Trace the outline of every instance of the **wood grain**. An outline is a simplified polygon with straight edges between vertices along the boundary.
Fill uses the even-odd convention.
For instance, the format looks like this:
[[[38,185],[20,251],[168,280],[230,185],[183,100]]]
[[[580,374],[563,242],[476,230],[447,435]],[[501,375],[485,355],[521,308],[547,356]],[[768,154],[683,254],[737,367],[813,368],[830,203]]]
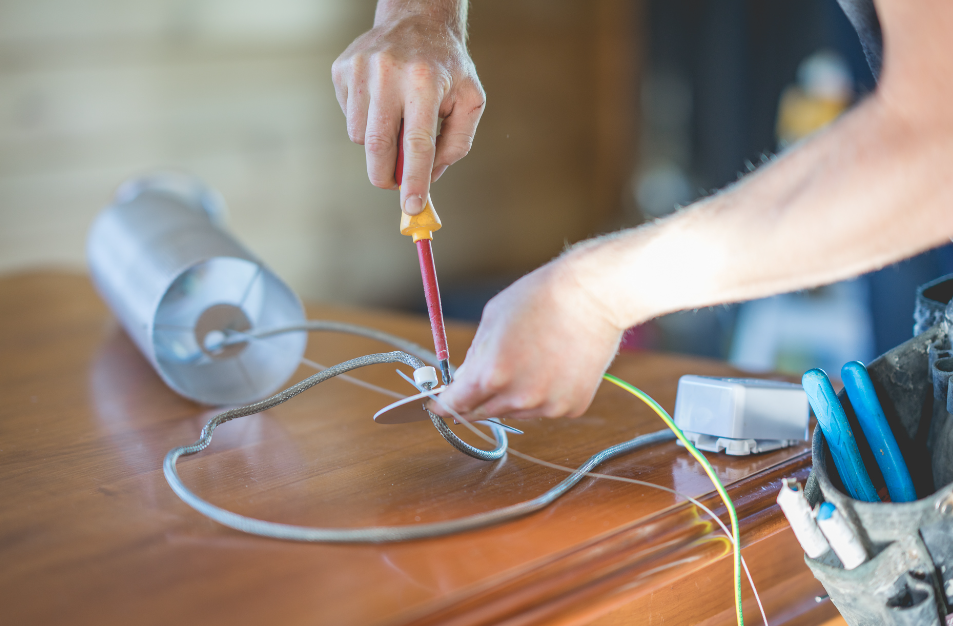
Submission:
[[[305,545],[247,536],[207,520],[177,499],[164,481],[160,461],[170,447],[193,441],[213,411],[180,398],[165,387],[114,322],[82,275],[36,273],[0,278],[0,494],[0,623],[9,624],[406,624],[727,624],[733,621],[729,547],[711,522],[668,492],[605,480],[587,479],[548,509],[514,522],[451,537],[387,545]],[[370,417],[391,399],[334,379],[267,413],[237,420],[220,428],[209,450],[179,462],[182,479],[201,496],[236,512],[275,521],[321,526],[408,524],[460,517],[534,497],[564,477],[559,472],[510,457],[494,464],[475,461],[452,449],[427,423],[377,426]],[[739,508],[746,556],[774,624],[817,624],[836,615],[830,603],[814,603],[821,590],[804,565],[801,552],[773,501],[782,477],[806,477],[811,459],[805,445],[748,459],[709,455]],[[587,415],[575,420],[539,420],[519,424],[527,433],[510,440],[517,450],[572,467],[609,445],[662,427],[655,415],[621,390],[604,386]],[[701,498],[720,515],[724,513],[701,469],[674,442],[653,446],[608,463],[601,471],[656,483]],[[686,373],[723,375],[736,373],[723,363],[651,353],[622,354],[610,371],[644,389],[672,411],[677,378]],[[314,305],[309,316],[367,324],[425,344],[430,334],[425,318]],[[383,348],[368,339],[317,333],[311,337],[307,356],[326,365]],[[357,371],[359,377],[404,393],[410,389],[389,366]],[[474,328],[450,326],[451,354],[463,354]],[[759,624],[749,588],[745,588],[747,623]],[[479,444],[467,430],[457,429],[466,440]]]

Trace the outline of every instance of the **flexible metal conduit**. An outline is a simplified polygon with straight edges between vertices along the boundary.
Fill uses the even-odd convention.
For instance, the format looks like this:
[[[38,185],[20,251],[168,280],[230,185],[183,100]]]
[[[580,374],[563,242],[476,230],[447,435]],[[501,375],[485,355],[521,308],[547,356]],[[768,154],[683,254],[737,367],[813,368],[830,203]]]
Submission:
[[[403,363],[415,369],[437,362],[436,355],[413,343],[380,331],[346,323],[327,321],[312,321],[302,325],[254,333],[255,338],[284,332],[315,331],[343,332],[372,338],[412,352],[398,351],[368,355],[349,360],[317,373],[279,393],[255,403],[225,411],[207,422],[195,444],[170,449],[164,460],[163,468],[166,479],[173,491],[187,504],[204,515],[226,526],[248,533],[273,538],[298,541],[346,543],[383,543],[433,537],[466,531],[524,516],[546,506],[568,491],[599,464],[643,446],[674,439],[674,434],[667,429],[640,436],[597,453],[560,483],[536,498],[491,511],[449,521],[398,526],[354,528],[316,528],[270,522],[240,515],[215,506],[196,495],[183,484],[176,470],[178,458],[202,452],[210,443],[215,429],[225,422],[264,411],[279,405],[312,387],[336,376],[368,365],[386,363]],[[483,450],[466,443],[453,433],[442,418],[428,411],[432,422],[440,434],[457,449],[475,458],[491,461],[505,456],[508,443],[505,430],[491,422],[489,424],[498,445],[494,450]]]

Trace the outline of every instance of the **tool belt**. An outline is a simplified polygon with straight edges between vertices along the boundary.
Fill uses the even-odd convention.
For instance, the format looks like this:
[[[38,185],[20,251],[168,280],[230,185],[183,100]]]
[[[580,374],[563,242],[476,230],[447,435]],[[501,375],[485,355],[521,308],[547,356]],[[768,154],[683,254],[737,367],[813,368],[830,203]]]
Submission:
[[[953,418],[953,353],[950,334],[953,324],[953,274],[919,287],[917,295],[915,337],[877,358],[867,368],[888,421],[909,468],[918,500],[903,503],[863,502],[851,498],[843,487],[821,428],[815,428],[813,439],[813,470],[805,486],[805,495],[812,507],[827,500],[838,508],[871,558],[853,570],[845,569],[831,550],[816,559],[805,556],[806,562],[846,621],[852,626],[889,624],[918,626],[953,624]],[[868,445],[859,446],[874,485],[885,484]],[[864,437],[843,391],[838,395],[858,439]]]

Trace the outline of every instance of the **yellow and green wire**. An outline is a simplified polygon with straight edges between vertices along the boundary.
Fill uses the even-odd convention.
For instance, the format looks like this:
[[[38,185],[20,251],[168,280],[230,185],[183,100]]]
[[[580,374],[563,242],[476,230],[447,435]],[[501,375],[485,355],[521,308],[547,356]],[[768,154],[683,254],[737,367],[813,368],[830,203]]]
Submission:
[[[666,411],[652,398],[636,387],[608,373],[602,376],[607,381],[612,383],[634,395],[644,402],[663,420],[689,452],[702,466],[725,504],[730,518],[734,544],[733,557],[735,588],[735,608],[738,626],[743,626],[743,617],[741,587],[741,552],[740,535],[737,514],[732,501],[715,471],[708,461],[686,437]]]

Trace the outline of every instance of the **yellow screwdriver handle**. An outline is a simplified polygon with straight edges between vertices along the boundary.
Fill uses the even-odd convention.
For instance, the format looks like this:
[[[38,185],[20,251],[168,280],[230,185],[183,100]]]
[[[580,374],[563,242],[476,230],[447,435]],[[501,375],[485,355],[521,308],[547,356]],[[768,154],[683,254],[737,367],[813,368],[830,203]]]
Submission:
[[[422,239],[432,239],[432,233],[441,228],[442,225],[429,197],[422,213],[412,216],[402,212],[400,224],[400,233],[408,236],[412,236],[415,243]]]
[[[417,215],[411,216],[402,212],[400,227],[400,234],[412,236],[415,243],[422,239],[432,240],[432,233],[440,229],[442,225],[428,194],[427,200],[423,211]],[[398,133],[397,145],[398,151],[395,172],[395,178],[399,188],[401,186],[403,171],[403,122],[402,120]]]

